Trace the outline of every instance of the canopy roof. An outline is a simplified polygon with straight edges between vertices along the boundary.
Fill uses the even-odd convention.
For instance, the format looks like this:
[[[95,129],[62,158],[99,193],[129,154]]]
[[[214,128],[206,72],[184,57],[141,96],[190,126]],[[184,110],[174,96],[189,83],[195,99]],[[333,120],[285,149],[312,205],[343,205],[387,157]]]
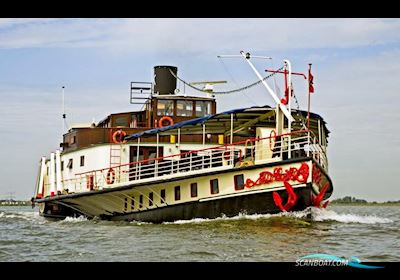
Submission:
[[[206,133],[216,133],[228,135],[230,134],[231,124],[231,114],[233,114],[234,120],[234,128],[233,126],[234,135],[251,136],[251,134],[247,128],[255,125],[260,126],[270,127],[275,125],[275,109],[267,105],[263,106],[256,106],[245,108],[230,110],[213,115],[209,115],[202,117],[180,122],[170,126],[166,126],[152,129],[129,135],[130,136],[125,137],[126,140],[133,140],[142,137],[151,136],[156,134],[163,135],[177,134],[179,128],[181,134],[203,134],[203,123],[206,127]],[[325,127],[326,135],[329,133],[321,116],[314,113],[310,113],[310,118],[316,120],[320,119],[324,127]],[[307,112],[303,111],[299,111],[303,116],[307,117]],[[295,116],[297,111],[293,110],[291,111],[296,119],[300,118]]]

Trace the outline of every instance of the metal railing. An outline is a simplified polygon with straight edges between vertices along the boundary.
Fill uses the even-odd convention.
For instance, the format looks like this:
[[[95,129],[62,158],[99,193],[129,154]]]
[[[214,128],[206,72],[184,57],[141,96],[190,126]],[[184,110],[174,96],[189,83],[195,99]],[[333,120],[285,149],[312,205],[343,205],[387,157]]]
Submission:
[[[130,183],[135,184],[154,180],[160,177],[181,177],[191,175],[198,175],[209,172],[212,170],[222,170],[242,166],[244,162],[255,164],[308,156],[313,157],[326,171],[328,167],[328,162],[324,148],[317,142],[316,138],[306,130],[300,130],[291,133],[287,133],[270,137],[248,139],[245,141],[199,150],[195,150],[179,154],[163,157],[144,160],[101,169],[78,174],[74,178],[63,181],[64,189],[68,189],[68,192],[78,192],[116,187]]]

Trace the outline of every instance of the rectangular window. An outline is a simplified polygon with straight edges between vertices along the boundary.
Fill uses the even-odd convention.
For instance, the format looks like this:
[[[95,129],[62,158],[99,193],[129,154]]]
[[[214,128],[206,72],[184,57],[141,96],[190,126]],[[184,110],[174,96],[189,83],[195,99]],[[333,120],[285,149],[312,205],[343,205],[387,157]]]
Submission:
[[[61,161],[61,171],[65,170],[64,169],[64,161]]]
[[[140,195],[139,198],[139,208],[142,208],[143,206],[143,195]]]
[[[160,116],[173,116],[174,112],[174,101],[172,100],[158,100],[157,103],[157,115]]]
[[[218,179],[212,179],[214,180],[210,180],[210,184],[211,194],[215,194],[219,193],[219,190]]]
[[[193,101],[178,100],[177,103],[177,116],[192,116],[193,112]]]
[[[235,175],[234,178],[234,182],[235,190],[243,190],[244,188],[244,178],[243,174],[238,174],[240,175]]]
[[[196,101],[196,117],[202,117],[211,113],[211,103],[208,101]]]
[[[73,159],[69,159],[69,161],[67,167],[68,169],[72,169],[73,167]]]
[[[153,192],[149,193],[149,206],[152,206],[153,204]]]
[[[180,186],[175,186],[174,192],[175,194],[175,199],[176,201],[181,199]]]
[[[125,198],[124,205],[124,211],[127,211],[128,203],[128,198]]]
[[[191,197],[197,197],[198,193],[197,192],[197,183],[191,183],[190,185],[191,193]]]
[[[128,127],[129,123],[128,118],[127,116],[119,116],[121,117],[116,117],[115,120],[115,126],[117,126]]]
[[[165,203],[166,201],[166,194],[165,189],[162,189],[160,193],[160,198],[161,196],[160,201],[160,203]]]
[[[84,166],[85,157],[83,156],[81,156],[80,159],[80,166]]]
[[[131,210],[134,210],[135,204],[135,199],[132,195],[131,200]]]

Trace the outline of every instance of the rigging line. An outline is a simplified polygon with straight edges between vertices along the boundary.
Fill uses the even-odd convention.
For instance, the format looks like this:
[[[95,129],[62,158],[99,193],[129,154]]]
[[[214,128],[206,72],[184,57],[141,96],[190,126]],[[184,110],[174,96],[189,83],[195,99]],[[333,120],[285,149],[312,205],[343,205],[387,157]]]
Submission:
[[[277,70],[277,72],[271,74],[258,81],[241,88],[233,90],[227,91],[215,92],[211,92],[214,94],[228,94],[242,91],[257,85],[261,83],[269,78],[273,76],[284,68],[284,66],[281,67],[281,68]],[[207,91],[200,89],[183,80],[170,70],[169,70],[171,74],[172,75],[177,79],[181,81],[181,82],[195,90],[208,93]]]
[[[299,116],[299,120],[300,120],[303,127],[303,129],[308,130],[308,129],[305,123],[304,118],[300,112],[300,108],[298,100],[295,93],[294,92],[293,90],[293,96],[295,100],[297,107],[297,115]],[[292,90],[293,89],[293,85],[291,85]]]
[[[223,67],[237,87],[239,88],[240,86],[233,76],[231,72],[229,70],[225,63],[223,61],[221,57],[218,57],[219,60],[223,66]],[[258,104],[245,93],[247,92],[243,92],[243,93],[252,104],[253,102],[253,105],[257,105]]]
[[[274,75],[274,87],[275,91],[277,94],[280,93],[280,90],[277,86],[276,78]],[[275,69],[272,57],[270,60],[271,61],[271,65],[272,69]]]

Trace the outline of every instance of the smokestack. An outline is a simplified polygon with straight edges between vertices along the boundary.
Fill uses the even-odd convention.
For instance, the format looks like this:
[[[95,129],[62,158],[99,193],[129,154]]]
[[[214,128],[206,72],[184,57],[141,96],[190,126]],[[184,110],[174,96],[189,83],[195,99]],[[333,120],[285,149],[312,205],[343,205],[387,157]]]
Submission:
[[[174,94],[174,92],[177,86],[177,82],[176,78],[172,75],[170,71],[172,71],[176,76],[178,68],[174,66],[155,66],[154,69],[154,92],[155,94],[164,95],[170,95]]]

